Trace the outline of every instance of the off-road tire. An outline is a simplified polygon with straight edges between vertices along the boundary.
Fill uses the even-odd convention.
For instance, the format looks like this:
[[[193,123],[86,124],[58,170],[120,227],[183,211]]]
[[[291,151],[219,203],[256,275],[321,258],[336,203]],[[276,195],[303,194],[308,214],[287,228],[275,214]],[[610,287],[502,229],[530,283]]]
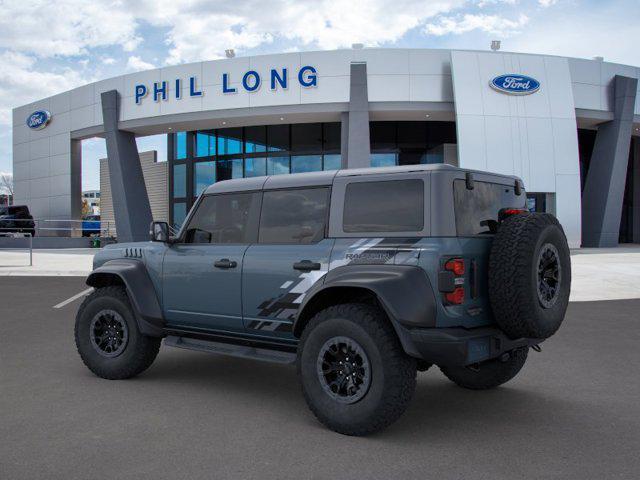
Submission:
[[[370,305],[353,303],[332,306],[320,311],[312,318],[303,331],[298,349],[297,370],[301,380],[303,395],[309,407],[319,421],[332,430],[345,435],[362,436],[382,430],[398,419],[407,408],[416,387],[416,360],[405,354],[394,330],[384,312]],[[346,337],[358,343],[365,352],[370,364],[370,385],[363,397],[354,403],[348,404],[338,402],[323,389],[317,363],[323,345],[329,340],[337,337]]]
[[[500,225],[493,241],[489,261],[488,283],[490,303],[496,322],[509,338],[532,338],[545,339],[556,333],[564,318],[569,300],[571,277],[571,265],[568,244],[562,227],[553,215],[542,213],[523,213],[507,217]],[[554,249],[558,259],[560,276],[556,294],[551,305],[544,306],[538,294],[540,287],[538,272],[541,250]]]
[[[143,372],[152,364],[158,353],[161,339],[142,335],[138,328],[134,312],[124,287],[118,286],[111,286],[96,289],[84,300],[77,313],[75,327],[75,339],[77,350],[85,365],[97,376],[107,379],[125,379],[133,377]],[[126,321],[128,332],[128,339],[122,353],[117,356],[110,358],[102,356],[92,344],[90,336],[91,323],[94,316],[104,310],[111,310],[116,312]]]
[[[453,367],[439,367],[444,375],[450,380],[461,387],[474,390],[482,390],[494,388],[503,384],[514,378],[518,374],[525,364],[528,354],[528,347],[517,349],[509,353],[507,358],[499,358],[486,361],[474,366],[466,367],[459,366]]]

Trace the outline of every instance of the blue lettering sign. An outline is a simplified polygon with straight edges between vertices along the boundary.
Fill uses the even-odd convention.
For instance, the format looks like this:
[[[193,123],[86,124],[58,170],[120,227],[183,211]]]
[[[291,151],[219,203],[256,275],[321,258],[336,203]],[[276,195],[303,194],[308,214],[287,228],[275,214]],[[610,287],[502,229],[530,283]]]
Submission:
[[[259,88],[261,80],[259,75],[256,71],[250,70],[244,74],[242,81],[243,87],[249,92],[255,91]],[[253,77],[252,85],[251,86],[249,79]]]
[[[506,75],[501,75],[494,78],[490,81],[490,85],[493,89],[503,93],[514,95],[526,95],[534,93],[540,89],[540,82],[533,78],[525,75],[515,74],[504,74]]]
[[[152,91],[155,102],[168,100],[170,94],[169,87],[169,81],[153,82],[153,90],[144,84],[135,85],[135,91],[134,96],[136,104],[140,105],[145,97]],[[282,67],[269,69],[269,84],[272,91],[288,89],[288,68]],[[307,65],[302,67],[298,72],[298,82],[303,88],[316,87],[318,80],[317,71],[315,67]],[[247,92],[254,92],[260,89],[262,79],[257,70],[249,70],[242,76],[241,83],[243,89]],[[230,73],[222,73],[222,94],[237,93],[238,87],[231,86]],[[203,91],[197,87],[197,77],[193,76],[189,78],[189,97],[199,97],[203,95]],[[182,99],[182,79],[178,78],[174,80],[176,99]],[[525,77],[533,82],[539,87],[539,83],[532,79]]]
[[[315,68],[311,66],[305,66],[300,69],[298,76],[298,80],[303,87],[317,87],[317,73]],[[309,73],[306,77],[305,75],[308,71]]]
[[[159,99],[159,94],[162,94],[162,100],[166,101],[167,99],[167,82],[165,81],[160,82],[162,83],[156,82],[154,84],[154,88],[153,97],[156,103]],[[163,85],[160,88],[159,85]]]
[[[135,86],[135,98],[136,104],[141,104],[142,98],[144,98],[147,94],[148,93],[147,88],[145,85],[140,84]]]
[[[223,93],[236,93],[237,91],[235,87],[229,87],[229,74],[225,73],[223,75]]]
[[[190,96],[194,97],[197,96],[202,96],[202,91],[200,91],[196,90],[196,77],[190,77]]]
[[[271,69],[271,75],[270,86],[271,90],[276,90],[276,81],[283,89],[287,89],[287,68],[283,68],[281,77],[276,69]]]

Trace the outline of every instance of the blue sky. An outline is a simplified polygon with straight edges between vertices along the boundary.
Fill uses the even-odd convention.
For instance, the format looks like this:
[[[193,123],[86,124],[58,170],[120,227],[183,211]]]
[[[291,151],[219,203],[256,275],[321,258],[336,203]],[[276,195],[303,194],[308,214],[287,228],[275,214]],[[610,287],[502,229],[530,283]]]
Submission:
[[[204,0],[154,0],[89,2],[85,0],[0,0],[0,172],[11,172],[11,108],[84,84],[129,72],[173,64],[222,58],[226,48],[235,48],[237,55],[247,55],[349,47],[354,43],[386,47],[486,49],[491,39],[501,39],[504,51],[544,53],[588,58],[602,56],[608,61],[640,66],[640,49],[636,46],[640,35],[640,0],[595,1],[590,0],[318,0],[313,2],[286,0],[238,0],[231,2]],[[88,189],[98,186],[97,159],[105,156],[104,141],[96,139],[83,144],[83,186]],[[158,149],[160,158],[166,157],[164,136],[139,139],[140,150]]]

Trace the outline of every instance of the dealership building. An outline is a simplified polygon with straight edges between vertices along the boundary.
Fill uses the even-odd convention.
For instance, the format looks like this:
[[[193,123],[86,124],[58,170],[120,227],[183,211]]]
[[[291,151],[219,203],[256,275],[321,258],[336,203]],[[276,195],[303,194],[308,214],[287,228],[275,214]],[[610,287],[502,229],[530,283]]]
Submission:
[[[106,173],[119,239],[146,239],[151,210],[148,190],[153,189],[152,201],[173,225],[178,226],[205,185],[232,178],[351,168],[438,163],[519,176],[524,180],[530,210],[553,212],[562,223],[571,246],[612,246],[622,242],[640,243],[640,94],[638,87],[640,68],[602,61],[504,52],[414,49],[353,49],[231,58],[187,64],[134,73],[96,82],[13,109],[13,161],[15,204],[27,204],[35,218],[55,220],[79,219],[81,208],[81,140],[93,137],[105,137],[107,148]],[[168,133],[168,161],[163,178],[156,174],[153,187],[147,187],[135,137]]]

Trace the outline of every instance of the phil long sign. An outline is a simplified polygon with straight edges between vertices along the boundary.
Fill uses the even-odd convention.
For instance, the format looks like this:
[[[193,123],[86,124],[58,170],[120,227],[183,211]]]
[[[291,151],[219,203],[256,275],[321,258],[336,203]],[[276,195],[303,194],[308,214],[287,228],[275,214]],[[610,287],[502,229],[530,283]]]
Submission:
[[[236,94],[240,89],[250,93],[257,91],[261,88],[268,88],[272,91],[286,90],[291,82],[298,82],[302,88],[312,88],[317,86],[318,78],[317,71],[314,66],[306,65],[294,72],[289,72],[287,68],[271,68],[268,72],[261,75],[258,71],[252,70],[246,71],[240,78],[231,78],[230,73],[223,73],[220,80],[220,84],[215,87],[224,94]],[[192,97],[201,97],[205,91],[198,85],[198,79],[194,76],[185,79],[179,78],[146,84],[136,84],[134,94],[136,104],[141,105],[145,98],[150,97],[155,102],[166,101],[172,98],[179,100],[185,95]],[[183,93],[183,83],[185,88],[185,93]]]
[[[517,74],[505,74],[493,78],[489,83],[493,89],[502,93],[513,95],[528,95],[537,92],[540,88],[540,82],[533,78],[525,75]]]

